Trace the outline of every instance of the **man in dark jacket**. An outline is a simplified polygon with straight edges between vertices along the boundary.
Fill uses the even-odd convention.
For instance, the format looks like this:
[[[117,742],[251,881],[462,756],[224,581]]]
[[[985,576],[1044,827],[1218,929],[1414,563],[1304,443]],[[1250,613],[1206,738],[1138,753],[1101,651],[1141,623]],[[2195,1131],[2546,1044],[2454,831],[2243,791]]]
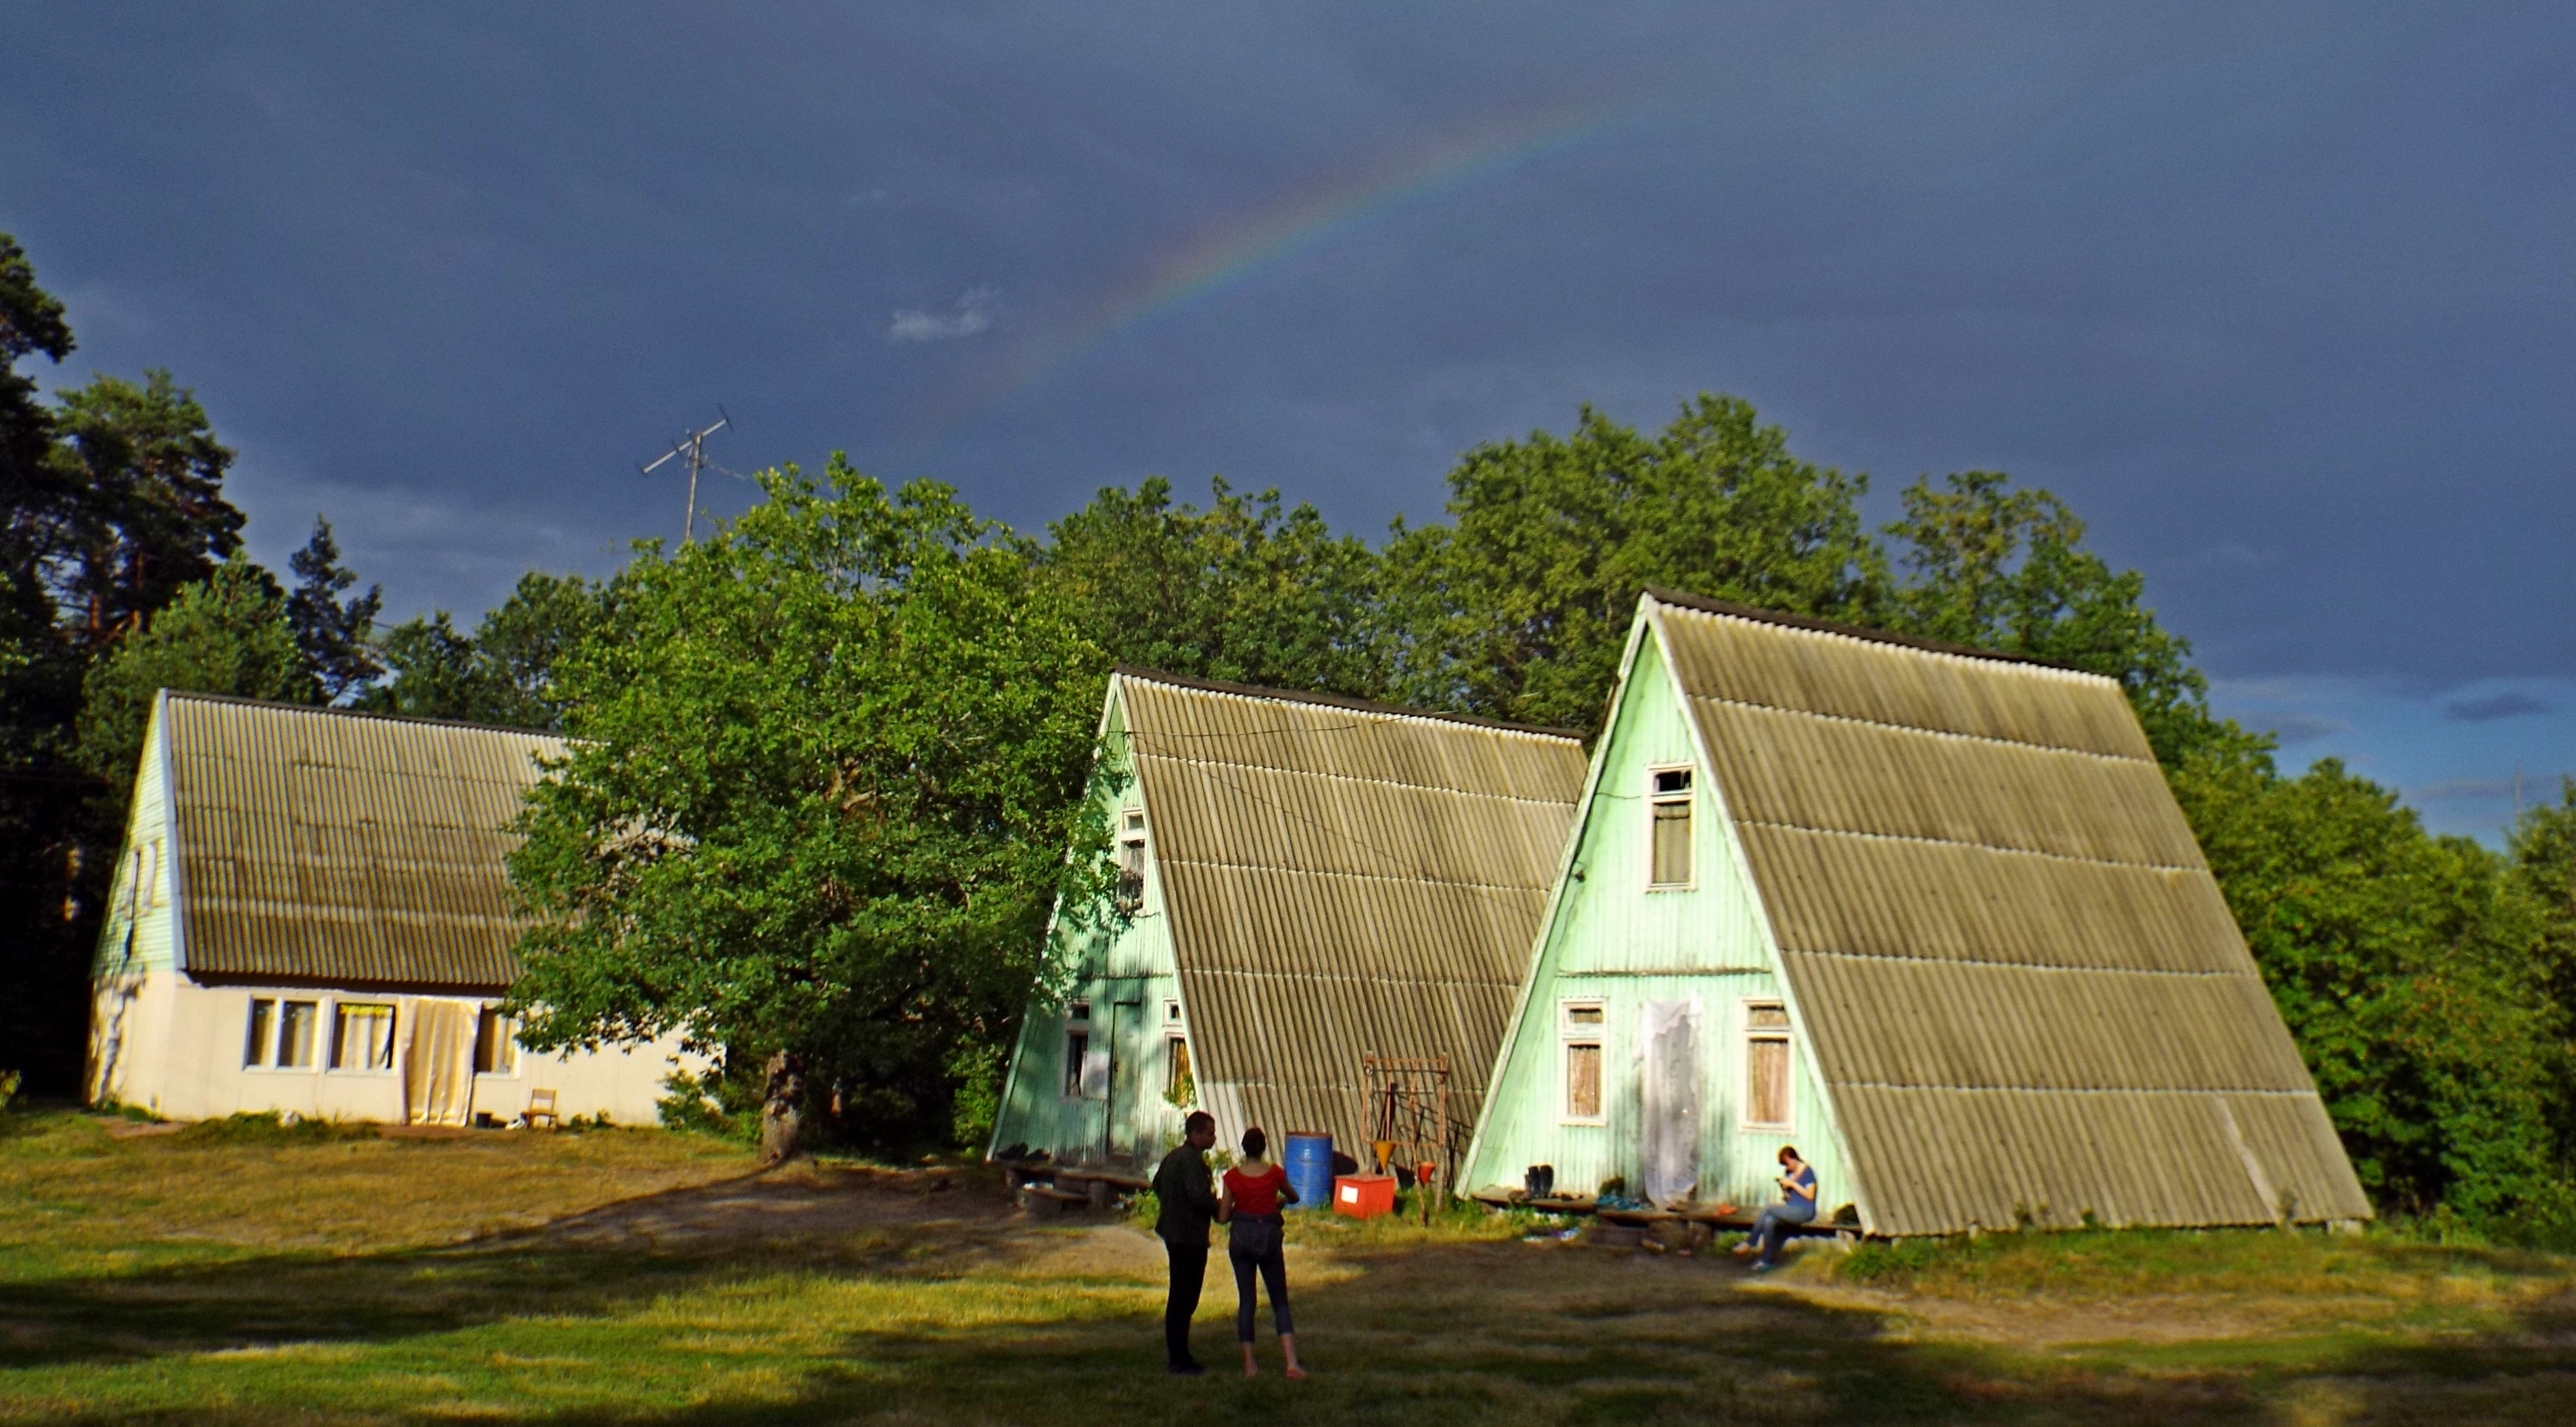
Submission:
[[[1166,1244],[1170,1275],[1165,1327],[1169,1373],[1198,1376],[1206,1371],[1193,1357],[1189,1344],[1190,1325],[1201,1295],[1209,1251],[1209,1230],[1218,1210],[1211,1173],[1205,1157],[1216,1141],[1214,1117],[1201,1110],[1186,1118],[1184,1142],[1164,1156],[1152,1181],[1160,1209],[1154,1231]]]

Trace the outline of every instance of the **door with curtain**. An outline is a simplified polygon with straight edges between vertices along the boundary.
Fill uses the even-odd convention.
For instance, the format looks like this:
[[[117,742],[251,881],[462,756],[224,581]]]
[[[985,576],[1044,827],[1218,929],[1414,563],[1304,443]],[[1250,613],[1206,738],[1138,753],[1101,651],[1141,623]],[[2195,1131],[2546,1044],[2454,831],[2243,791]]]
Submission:
[[[463,1126],[470,1121],[474,1078],[474,1048],[480,1021],[480,1002],[422,999],[413,1003],[402,1074],[407,1123]]]
[[[1699,1175],[1702,1077],[1699,1050],[1699,1004],[1695,999],[1644,1002],[1638,1043],[1640,1059],[1640,1145],[1643,1197],[1663,1208],[1694,1199]]]

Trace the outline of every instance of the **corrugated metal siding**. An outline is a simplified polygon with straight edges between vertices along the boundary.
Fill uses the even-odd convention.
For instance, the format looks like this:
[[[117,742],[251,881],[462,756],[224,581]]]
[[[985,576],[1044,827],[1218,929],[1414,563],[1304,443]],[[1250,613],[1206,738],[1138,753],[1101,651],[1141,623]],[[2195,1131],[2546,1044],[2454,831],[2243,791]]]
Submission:
[[[502,830],[541,773],[537,758],[561,756],[561,739],[502,730],[374,718],[339,712],[172,695],[165,705],[185,902],[187,969],[190,973],[498,988],[519,974],[504,859],[515,841]]]
[[[172,886],[164,732],[157,714],[148,728],[134,787],[127,834],[120,850],[93,968],[93,977],[129,976],[174,966]]]
[[[2088,1209],[2112,1224],[2265,1223],[2279,1211],[2254,1189],[2257,1176],[2293,1197],[2300,1218],[2361,1217],[2370,1211],[2304,1068],[2120,689],[2113,681],[2040,667],[1936,653],[1662,604],[1652,606],[1740,837],[1876,1230],[1900,1235],[2010,1225],[2018,1213],[2069,1224]],[[2247,1168],[2216,1107],[2224,1104],[2255,1164]]]
[[[1191,688],[1123,674],[1115,687],[1149,820],[1148,835],[1200,1076],[1210,1101],[1275,1131],[1321,1128],[1347,1144],[1360,1138],[1359,1062],[1363,1052],[1451,1058],[1455,1121],[1463,1144],[1525,967],[1585,771],[1583,749],[1571,737]]]
[[[1793,1052],[1792,1121],[1785,1126],[1745,1126],[1749,1062],[1743,1014],[1747,1000],[1783,1000],[1759,901],[1741,868],[1735,835],[1706,776],[1697,780],[1690,886],[1650,889],[1651,838],[1647,796],[1655,768],[1698,765],[1692,726],[1653,640],[1638,647],[1601,750],[1601,767],[1572,861],[1577,875],[1563,887],[1467,1173],[1474,1188],[1512,1188],[1530,1165],[1548,1164],[1569,1191],[1588,1192],[1613,1175],[1643,1185],[1640,1029],[1649,1002],[1697,998],[1701,1007],[1700,1200],[1758,1204],[1775,1198],[1776,1152],[1786,1142],[1798,1145],[1818,1172],[1820,1195],[1828,1212],[1853,1198],[1815,1060],[1802,1046]],[[1565,1115],[1560,1005],[1575,1000],[1601,1004],[1603,1123],[1569,1122]]]

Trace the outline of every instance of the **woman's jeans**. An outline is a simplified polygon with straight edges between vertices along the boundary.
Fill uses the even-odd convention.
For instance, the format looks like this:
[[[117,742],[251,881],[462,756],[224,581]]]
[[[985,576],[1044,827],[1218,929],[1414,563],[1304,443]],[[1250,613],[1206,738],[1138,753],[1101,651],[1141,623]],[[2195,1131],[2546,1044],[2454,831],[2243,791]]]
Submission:
[[[1283,1245],[1277,1233],[1270,1235],[1266,1252],[1256,1254],[1229,1247],[1229,1256],[1238,1290],[1237,1328],[1239,1341],[1248,1345],[1255,1340],[1255,1321],[1258,1293],[1253,1280],[1256,1269],[1269,1294],[1276,1334],[1284,1336],[1294,1332],[1286,1282]]]
[[[1747,1240],[1759,1246],[1759,1263],[1768,1266],[1776,1264],[1778,1252],[1791,1226],[1811,1223],[1815,1216],[1815,1204],[1811,1201],[1793,1198],[1783,1203],[1765,1207],[1757,1219]],[[1237,1271],[1239,1280],[1242,1272],[1239,1266]]]

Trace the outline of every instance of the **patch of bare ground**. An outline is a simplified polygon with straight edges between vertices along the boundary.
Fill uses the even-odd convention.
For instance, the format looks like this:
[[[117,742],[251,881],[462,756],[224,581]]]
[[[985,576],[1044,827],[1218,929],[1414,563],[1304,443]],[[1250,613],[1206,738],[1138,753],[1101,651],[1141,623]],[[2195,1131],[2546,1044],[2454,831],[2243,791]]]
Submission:
[[[780,1167],[614,1202],[555,1220],[532,1232],[545,1240],[593,1247],[640,1243],[659,1249],[682,1250],[909,1227],[977,1228],[999,1225],[1021,1217],[991,1173],[948,1168],[893,1170],[799,1159]]]

